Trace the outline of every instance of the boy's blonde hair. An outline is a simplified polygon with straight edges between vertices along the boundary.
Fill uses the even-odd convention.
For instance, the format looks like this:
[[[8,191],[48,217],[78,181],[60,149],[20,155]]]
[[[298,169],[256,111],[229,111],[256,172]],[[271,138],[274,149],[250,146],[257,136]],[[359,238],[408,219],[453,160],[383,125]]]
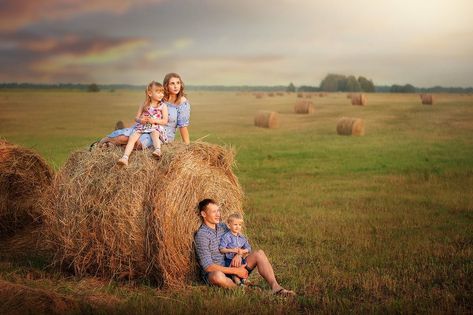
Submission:
[[[227,223],[233,222],[232,221],[237,219],[239,220],[243,220],[243,216],[239,213],[235,212],[235,213],[230,214],[227,219]]]

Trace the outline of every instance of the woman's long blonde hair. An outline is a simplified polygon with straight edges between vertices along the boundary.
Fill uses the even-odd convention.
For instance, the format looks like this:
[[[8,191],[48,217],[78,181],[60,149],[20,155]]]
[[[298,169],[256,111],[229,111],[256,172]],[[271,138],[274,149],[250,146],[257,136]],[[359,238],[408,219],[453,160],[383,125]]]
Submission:
[[[183,96],[185,96],[184,91],[185,86],[183,81],[179,74],[175,73],[169,73],[167,74],[166,74],[163,81],[164,91],[164,98],[167,102],[169,100],[169,96],[168,87],[169,81],[173,78],[177,78],[180,80],[181,84],[181,88],[179,92],[176,96],[175,104],[180,104],[180,101]]]
[[[153,87],[157,87],[165,91],[165,90],[162,84],[154,80],[148,84],[145,90],[145,100],[142,107],[143,110],[148,108],[151,102],[151,98],[148,94],[152,89]]]

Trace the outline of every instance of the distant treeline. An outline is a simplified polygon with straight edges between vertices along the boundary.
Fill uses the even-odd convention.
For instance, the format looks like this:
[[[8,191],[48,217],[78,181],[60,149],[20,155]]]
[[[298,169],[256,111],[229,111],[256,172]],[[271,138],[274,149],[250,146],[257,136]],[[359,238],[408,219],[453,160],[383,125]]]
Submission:
[[[390,86],[389,85],[375,86],[372,80],[369,80],[362,76],[357,77],[333,74],[329,74],[321,81],[320,86],[301,85],[297,87],[292,82],[288,85],[262,86],[235,86],[213,85],[186,85],[186,91],[224,91],[247,92],[278,92],[282,91],[291,92],[317,92],[321,91],[328,92],[369,92],[392,93],[473,93],[473,87],[447,87],[437,86],[426,88],[422,88],[416,87],[410,84],[400,85],[395,84]],[[77,90],[93,92],[101,91],[130,90],[145,90],[145,85],[115,84],[78,84],[70,83],[48,84],[24,83],[0,83],[0,89],[54,89]]]

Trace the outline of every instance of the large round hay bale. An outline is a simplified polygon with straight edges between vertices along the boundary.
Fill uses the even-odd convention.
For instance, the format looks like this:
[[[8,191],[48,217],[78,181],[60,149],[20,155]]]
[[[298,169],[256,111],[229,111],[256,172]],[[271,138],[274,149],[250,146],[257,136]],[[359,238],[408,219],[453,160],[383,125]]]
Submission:
[[[315,109],[313,103],[310,101],[299,101],[295,103],[294,108],[295,113],[300,114],[311,114],[315,112]]]
[[[0,235],[15,231],[15,230],[31,223],[39,218],[41,214],[41,210],[37,202],[45,189],[52,183],[53,172],[47,163],[39,154],[32,150],[0,140]]]
[[[99,149],[90,152],[83,150],[74,152],[57,174],[49,192],[42,202],[44,210],[45,236],[56,248],[55,262],[80,276],[89,275],[118,279],[125,278],[148,277],[160,285],[179,286],[196,279],[198,274],[193,243],[193,237],[201,222],[196,210],[197,203],[204,198],[213,198],[220,204],[223,220],[230,212],[242,212],[242,191],[232,169],[234,155],[232,151],[219,146],[201,142],[189,144],[174,143],[163,146],[163,157],[158,161],[153,158],[149,150],[135,151],[130,157],[129,168],[118,167],[116,162],[124,152],[121,148]]]
[[[258,111],[255,117],[254,122],[255,126],[260,127],[273,129],[271,128],[278,128],[279,126],[279,115],[277,112],[271,111]]]
[[[364,135],[364,122],[361,118],[342,117],[337,123],[337,134],[342,135],[353,135],[360,136]]]
[[[352,105],[354,105],[363,106],[367,104],[367,99],[365,95],[363,94],[353,94],[355,93],[351,94],[351,99]]]
[[[421,94],[420,97],[423,105],[433,105],[434,101],[432,94]]]
[[[116,122],[115,126],[115,130],[124,129],[125,127],[125,125],[123,121],[120,120]]]

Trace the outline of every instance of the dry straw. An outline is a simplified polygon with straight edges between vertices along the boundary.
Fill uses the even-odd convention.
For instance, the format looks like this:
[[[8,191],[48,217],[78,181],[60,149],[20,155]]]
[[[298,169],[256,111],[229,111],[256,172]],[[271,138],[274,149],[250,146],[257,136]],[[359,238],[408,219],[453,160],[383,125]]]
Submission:
[[[254,94],[257,99],[259,99],[263,98],[263,93],[256,93]]]
[[[420,97],[423,105],[433,105],[434,101],[432,94],[421,94]]]
[[[41,213],[37,202],[45,188],[51,184],[53,172],[45,160],[38,155],[35,151],[0,140],[0,235],[6,233],[10,232],[27,225],[38,219]]]
[[[299,101],[295,103],[294,108],[295,113],[300,114],[311,114],[315,112],[315,109],[313,103],[310,101]]]
[[[0,305],[0,314],[63,314],[77,312],[80,310],[78,302],[73,299],[43,289],[35,288],[31,288],[25,285],[8,282],[9,281],[0,280],[0,298],[2,301],[2,305]]]
[[[299,98],[303,98],[303,93],[297,93],[297,97]]]
[[[268,94],[269,97],[273,97],[276,95],[272,92],[271,92],[269,93]]]
[[[337,123],[337,134],[342,135],[350,135],[363,136],[364,134],[364,122],[361,118],[342,117]]]
[[[258,111],[255,117],[254,122],[255,126],[259,127],[268,128],[278,128],[279,126],[279,115],[277,112],[271,111]]]
[[[365,95],[363,94],[351,94],[351,99],[352,105],[354,105],[363,106],[367,104],[367,100]]]
[[[174,143],[163,146],[163,158],[159,161],[153,159],[149,150],[135,152],[130,158],[130,166],[125,169],[115,164],[123,152],[122,148],[97,149],[90,152],[83,150],[74,152],[54,178],[54,182],[42,202],[44,211],[45,237],[56,250],[54,262],[80,276],[89,275],[119,279],[125,278],[148,277],[159,285],[170,286],[181,286],[196,279],[198,275],[193,242],[193,236],[201,222],[196,210],[197,203],[204,198],[213,198],[220,204],[223,218],[231,212],[241,212],[243,194],[236,177],[232,171],[234,151],[200,141],[189,145]]]

